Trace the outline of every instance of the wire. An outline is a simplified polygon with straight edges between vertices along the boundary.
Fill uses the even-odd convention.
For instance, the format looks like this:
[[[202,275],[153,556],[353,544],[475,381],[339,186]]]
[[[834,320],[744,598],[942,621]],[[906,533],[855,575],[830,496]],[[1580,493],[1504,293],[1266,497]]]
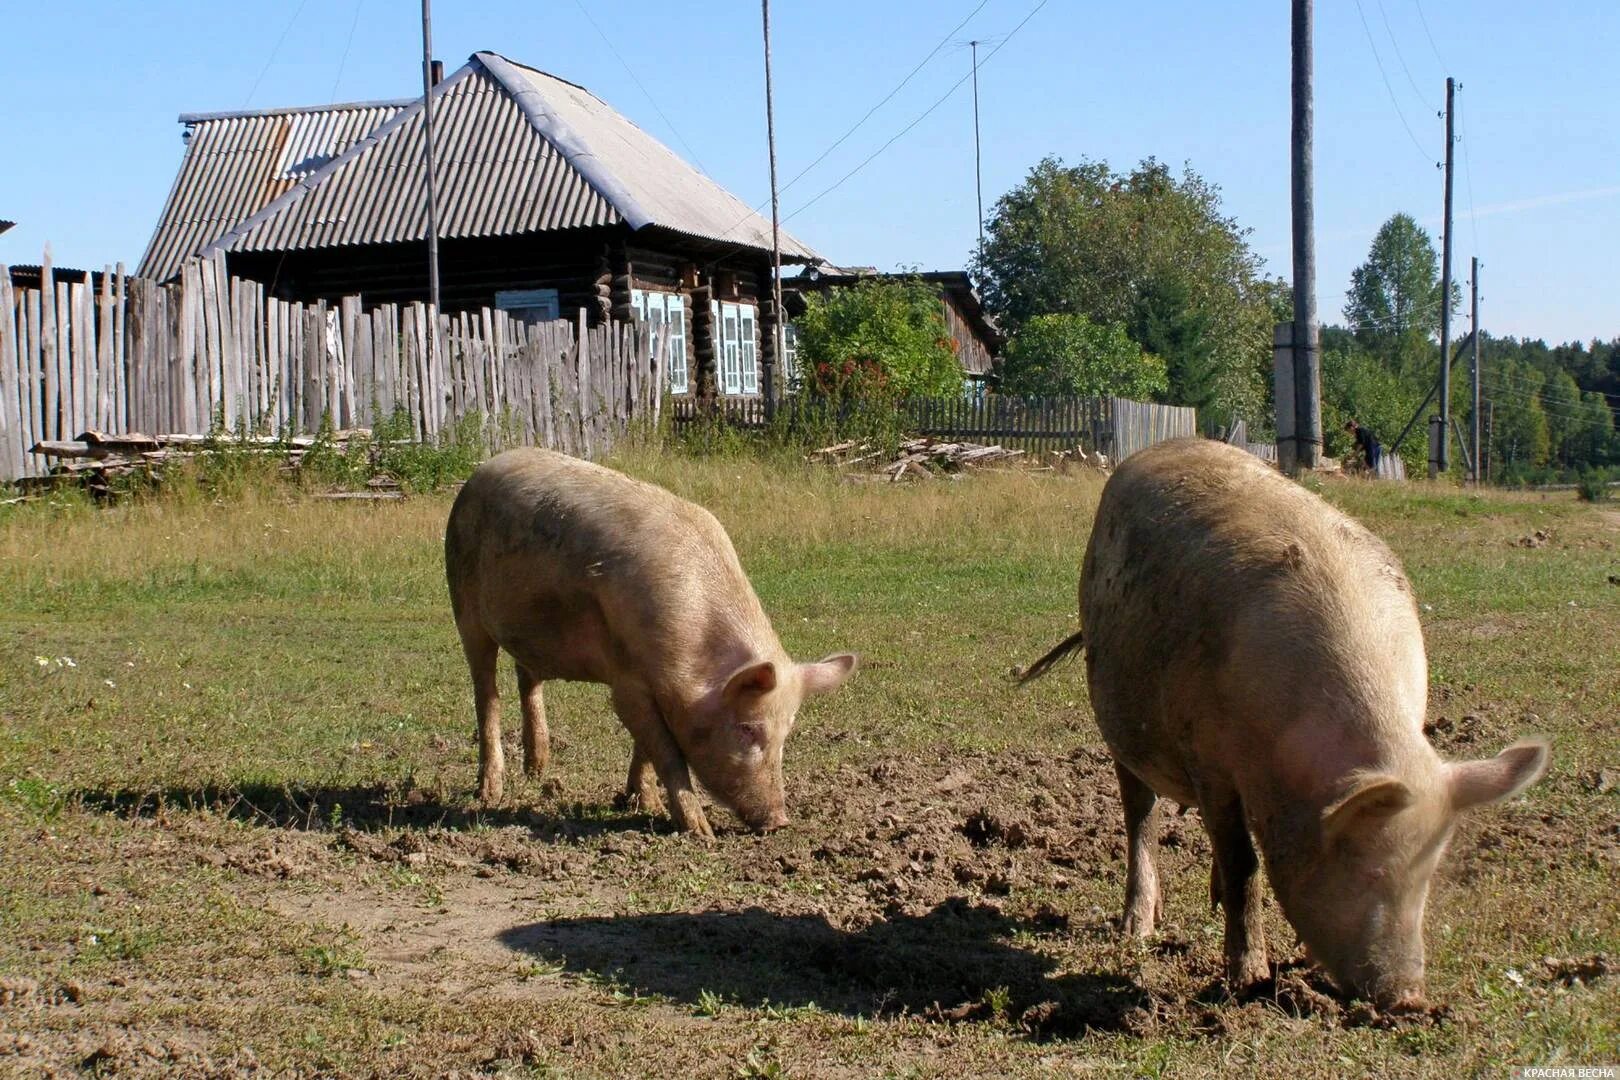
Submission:
[[[809,164],[779,189],[779,194],[786,191],[818,165],[871,118],[882,106],[886,104],[918,74],[951,40],[952,36],[963,28],[988,4],[989,0],[982,1],[959,23],[884,97],[874,105],[854,124]]]
[[[1579,421],[1589,419],[1591,414],[1572,411],[1572,407],[1562,403],[1548,403],[1544,395],[1518,389],[1494,382],[1496,375],[1490,381],[1482,378],[1481,385],[1482,394],[1506,399],[1521,404],[1537,404],[1547,414],[1563,420]],[[1615,416],[1620,416],[1620,411],[1604,402],[1603,407],[1610,415],[1612,421]],[[1579,404],[1583,406],[1594,403],[1584,399]]]
[[[624,59],[611,40],[602,30],[581,0],[574,0],[575,5],[584,16],[618,62],[630,76],[632,80],[652,105],[654,109],[688,154],[701,172],[708,176],[708,171],[703,165],[696,153],[673,122],[663,111],[656,100],[642,83],[636,73]]]
[[[851,127],[784,185],[778,188],[778,195],[790,188],[818,165],[857,130],[879,109],[896,95],[949,42],[952,35],[959,31],[988,4],[989,0],[982,0],[977,7],[942,39],[888,94],[872,107]],[[723,238],[761,212],[771,201],[767,198],[718,234]]]
[[[337,93],[354,38],[364,0],[356,0],[354,14],[339,62],[336,76],[329,97],[329,104],[337,101]]]
[[[1413,0],[1426,36],[1436,59],[1443,71],[1449,70],[1449,66],[1445,62],[1439,53],[1436,43],[1428,24],[1422,8],[1421,0]]]
[[[972,78],[972,72],[959,79],[938,99],[927,109],[836,182],[785,217],[784,221],[796,216],[842,185],[862,170],[897,141],[913,129],[942,105]],[[1050,0],[1041,1],[1015,26],[997,46],[989,51],[979,65],[982,69]]]
[[[1459,126],[1461,130],[1461,141],[1464,152],[1464,169],[1469,208],[1469,215],[1475,255],[1479,254],[1480,246],[1472,187],[1471,166],[1466,125],[1467,105],[1459,111]]]
[[[300,16],[308,0],[300,0],[292,15],[277,39],[265,64],[252,84],[243,104],[244,109],[248,106],[262,81],[275,60],[288,35]]]
[[[1364,14],[1360,0],[1354,0],[1357,10],[1381,77],[1402,126],[1406,131],[1413,144],[1419,151],[1426,161],[1434,162],[1432,156],[1423,148],[1406,119],[1391,85]]]
[[[1400,65],[1408,80],[1415,94],[1420,101],[1424,100],[1424,94],[1419,88],[1406,63],[1400,49],[1382,0],[1376,0],[1380,14]]]

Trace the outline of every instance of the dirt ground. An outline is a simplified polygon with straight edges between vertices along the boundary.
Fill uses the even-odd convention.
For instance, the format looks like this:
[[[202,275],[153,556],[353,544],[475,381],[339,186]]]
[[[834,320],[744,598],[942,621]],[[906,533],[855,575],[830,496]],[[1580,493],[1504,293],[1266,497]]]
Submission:
[[[278,608],[234,637],[145,605],[174,603],[179,580],[238,612],[240,584],[218,585],[194,569],[128,572],[144,635],[128,645],[131,614],[95,587],[76,600],[43,568],[29,610],[0,623],[11,689],[0,689],[0,1076],[996,1076],[1293,1073],[1303,1076],[1489,1074],[1510,1063],[1619,1061],[1620,763],[1613,725],[1614,664],[1567,643],[1617,641],[1614,525],[1587,511],[1546,521],[1511,503],[1462,519],[1401,504],[1362,508],[1388,525],[1420,588],[1435,671],[1428,735],[1446,757],[1487,756],[1523,733],[1555,734],[1555,771],[1528,796],[1464,819],[1437,878],[1428,921],[1434,1009],[1398,1019],[1336,996],[1267,899],[1274,979],[1241,1001],[1228,995],[1221,974],[1221,917],[1208,904],[1209,847],[1197,813],[1166,804],[1159,838],[1167,917],[1149,942],[1120,937],[1125,842],[1112,767],[1088,716],[1079,664],[1024,692],[1011,689],[1005,659],[1035,657],[1073,605],[1071,568],[994,587],[1053,597],[1044,615],[995,635],[955,630],[959,651],[930,656],[926,641],[982,612],[988,595],[959,580],[949,551],[933,572],[915,552],[848,584],[852,614],[802,651],[887,632],[848,694],[816,708],[789,745],[789,828],[761,838],[716,811],[717,840],[706,844],[614,804],[630,745],[592,689],[562,693],[553,708],[554,763],[543,781],[512,775],[504,804],[486,811],[471,801],[470,695],[447,639],[430,543],[443,508],[423,508],[417,534],[390,517],[377,545],[411,550],[370,599],[363,556],[320,554],[307,596],[334,592],[360,607],[322,611],[331,655],[293,652],[256,684],[247,670],[281,647]],[[823,618],[847,563],[789,555],[754,574],[781,627]],[[210,670],[239,684],[187,705]],[[144,684],[141,666],[158,651],[182,658]],[[1501,591],[1483,597],[1470,568],[1477,563]],[[105,629],[75,614],[113,606]],[[328,568],[341,558],[356,567],[334,585]],[[1546,582],[1579,580],[1568,601]],[[59,626],[33,610],[58,603]]]

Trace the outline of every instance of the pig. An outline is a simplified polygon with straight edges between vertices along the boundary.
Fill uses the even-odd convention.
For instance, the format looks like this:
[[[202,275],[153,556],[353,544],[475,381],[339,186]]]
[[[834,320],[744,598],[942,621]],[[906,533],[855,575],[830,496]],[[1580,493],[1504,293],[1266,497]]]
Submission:
[[[1412,589],[1395,555],[1366,528],[1241,449],[1202,438],[1162,442],[1123,461],[1104,487],[1083,563],[1079,588],[1081,630],[1022,673],[1027,682],[1082,647],[1096,721],[1114,760],[1128,838],[1123,932],[1150,936],[1163,910],[1154,857],[1158,798],[1198,807],[1212,846],[1211,899],[1224,910],[1228,989],[1240,993],[1269,978],[1255,842],[1283,914],[1341,990],[1391,1010],[1423,1007],[1425,960],[1422,927],[1430,880],[1461,812],[1509,798],[1541,778],[1549,757],[1545,740],[1522,740],[1488,760],[1444,762],[1423,735],[1427,690],[1426,653]]]
[[[834,691],[858,666],[854,654],[835,654],[815,663],[795,663],[784,651],[723,529],[711,513],[652,484],[636,481],[610,469],[546,450],[520,449],[499,454],[476,469],[452,505],[445,536],[446,570],[455,621],[474,685],[478,725],[480,797],[487,805],[502,798],[504,776],[496,672],[500,649],[515,658],[522,706],[524,769],[533,778],[543,774],[550,752],[541,684],[554,678],[607,684],[616,714],[634,739],[625,795],[648,813],[664,812],[655,777],[669,795],[669,811],[677,828],[704,837],[714,836],[690,777],[758,832],[786,824],[782,763],[784,745],[804,697]]]

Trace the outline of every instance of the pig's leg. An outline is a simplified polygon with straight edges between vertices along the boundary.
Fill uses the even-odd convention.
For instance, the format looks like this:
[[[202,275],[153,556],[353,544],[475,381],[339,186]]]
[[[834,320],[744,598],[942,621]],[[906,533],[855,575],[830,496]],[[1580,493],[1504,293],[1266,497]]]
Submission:
[[[478,725],[480,798],[486,805],[500,801],[503,792],[505,767],[500,728],[497,670],[499,651],[497,643],[479,626],[469,620],[458,621],[458,628],[474,686]]]
[[[1153,790],[1126,767],[1116,761],[1115,768],[1124,808],[1127,837],[1127,882],[1123,929],[1126,934],[1141,937],[1151,936],[1162,911],[1162,902],[1154,858],[1158,831],[1157,797]]]
[[[643,756],[656,772],[669,795],[671,816],[677,828],[707,838],[714,836],[692,784],[687,764],[654,701],[644,690],[614,688],[613,695],[615,710],[635,741],[636,753]]]
[[[636,743],[632,754],[626,788],[626,795],[631,807],[639,807],[642,812],[653,815],[665,813],[664,801],[659,791],[657,777],[651,762]]]
[[[1221,904],[1225,911],[1225,952],[1229,989],[1234,993],[1241,992],[1270,977],[1262,920],[1263,904],[1261,879],[1258,874],[1258,861],[1245,822],[1241,801],[1234,792],[1204,792],[1200,808],[1214,851],[1213,891],[1217,876]]]
[[[525,772],[530,778],[538,778],[542,776],[549,760],[549,738],[544,705],[541,680],[536,679],[520,662],[516,667],[523,714],[522,738]]]

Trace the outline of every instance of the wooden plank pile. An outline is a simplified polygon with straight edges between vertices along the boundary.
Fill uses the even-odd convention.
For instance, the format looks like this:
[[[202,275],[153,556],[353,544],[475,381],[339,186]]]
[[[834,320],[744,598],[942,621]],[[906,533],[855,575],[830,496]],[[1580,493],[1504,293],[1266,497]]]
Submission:
[[[282,475],[296,475],[318,440],[313,437],[230,436],[223,438],[179,432],[154,436],[137,433],[112,434],[88,429],[73,440],[39,441],[28,451],[55,462],[48,474],[17,478],[13,485],[25,494],[77,484],[98,495],[110,495],[112,479],[135,477],[157,482],[166,468],[211,452],[277,456]],[[326,494],[317,497],[376,500],[404,498],[396,480],[384,474],[372,475],[365,491]],[[327,441],[335,455],[347,456],[353,439],[366,440],[374,467],[377,447],[368,428],[335,431]]]
[[[886,478],[891,482],[913,479],[924,480],[943,474],[1024,458],[1024,451],[999,446],[921,437],[903,441],[894,456],[866,441],[850,440],[812,451],[808,460],[831,464],[846,471],[851,480],[873,480]]]

